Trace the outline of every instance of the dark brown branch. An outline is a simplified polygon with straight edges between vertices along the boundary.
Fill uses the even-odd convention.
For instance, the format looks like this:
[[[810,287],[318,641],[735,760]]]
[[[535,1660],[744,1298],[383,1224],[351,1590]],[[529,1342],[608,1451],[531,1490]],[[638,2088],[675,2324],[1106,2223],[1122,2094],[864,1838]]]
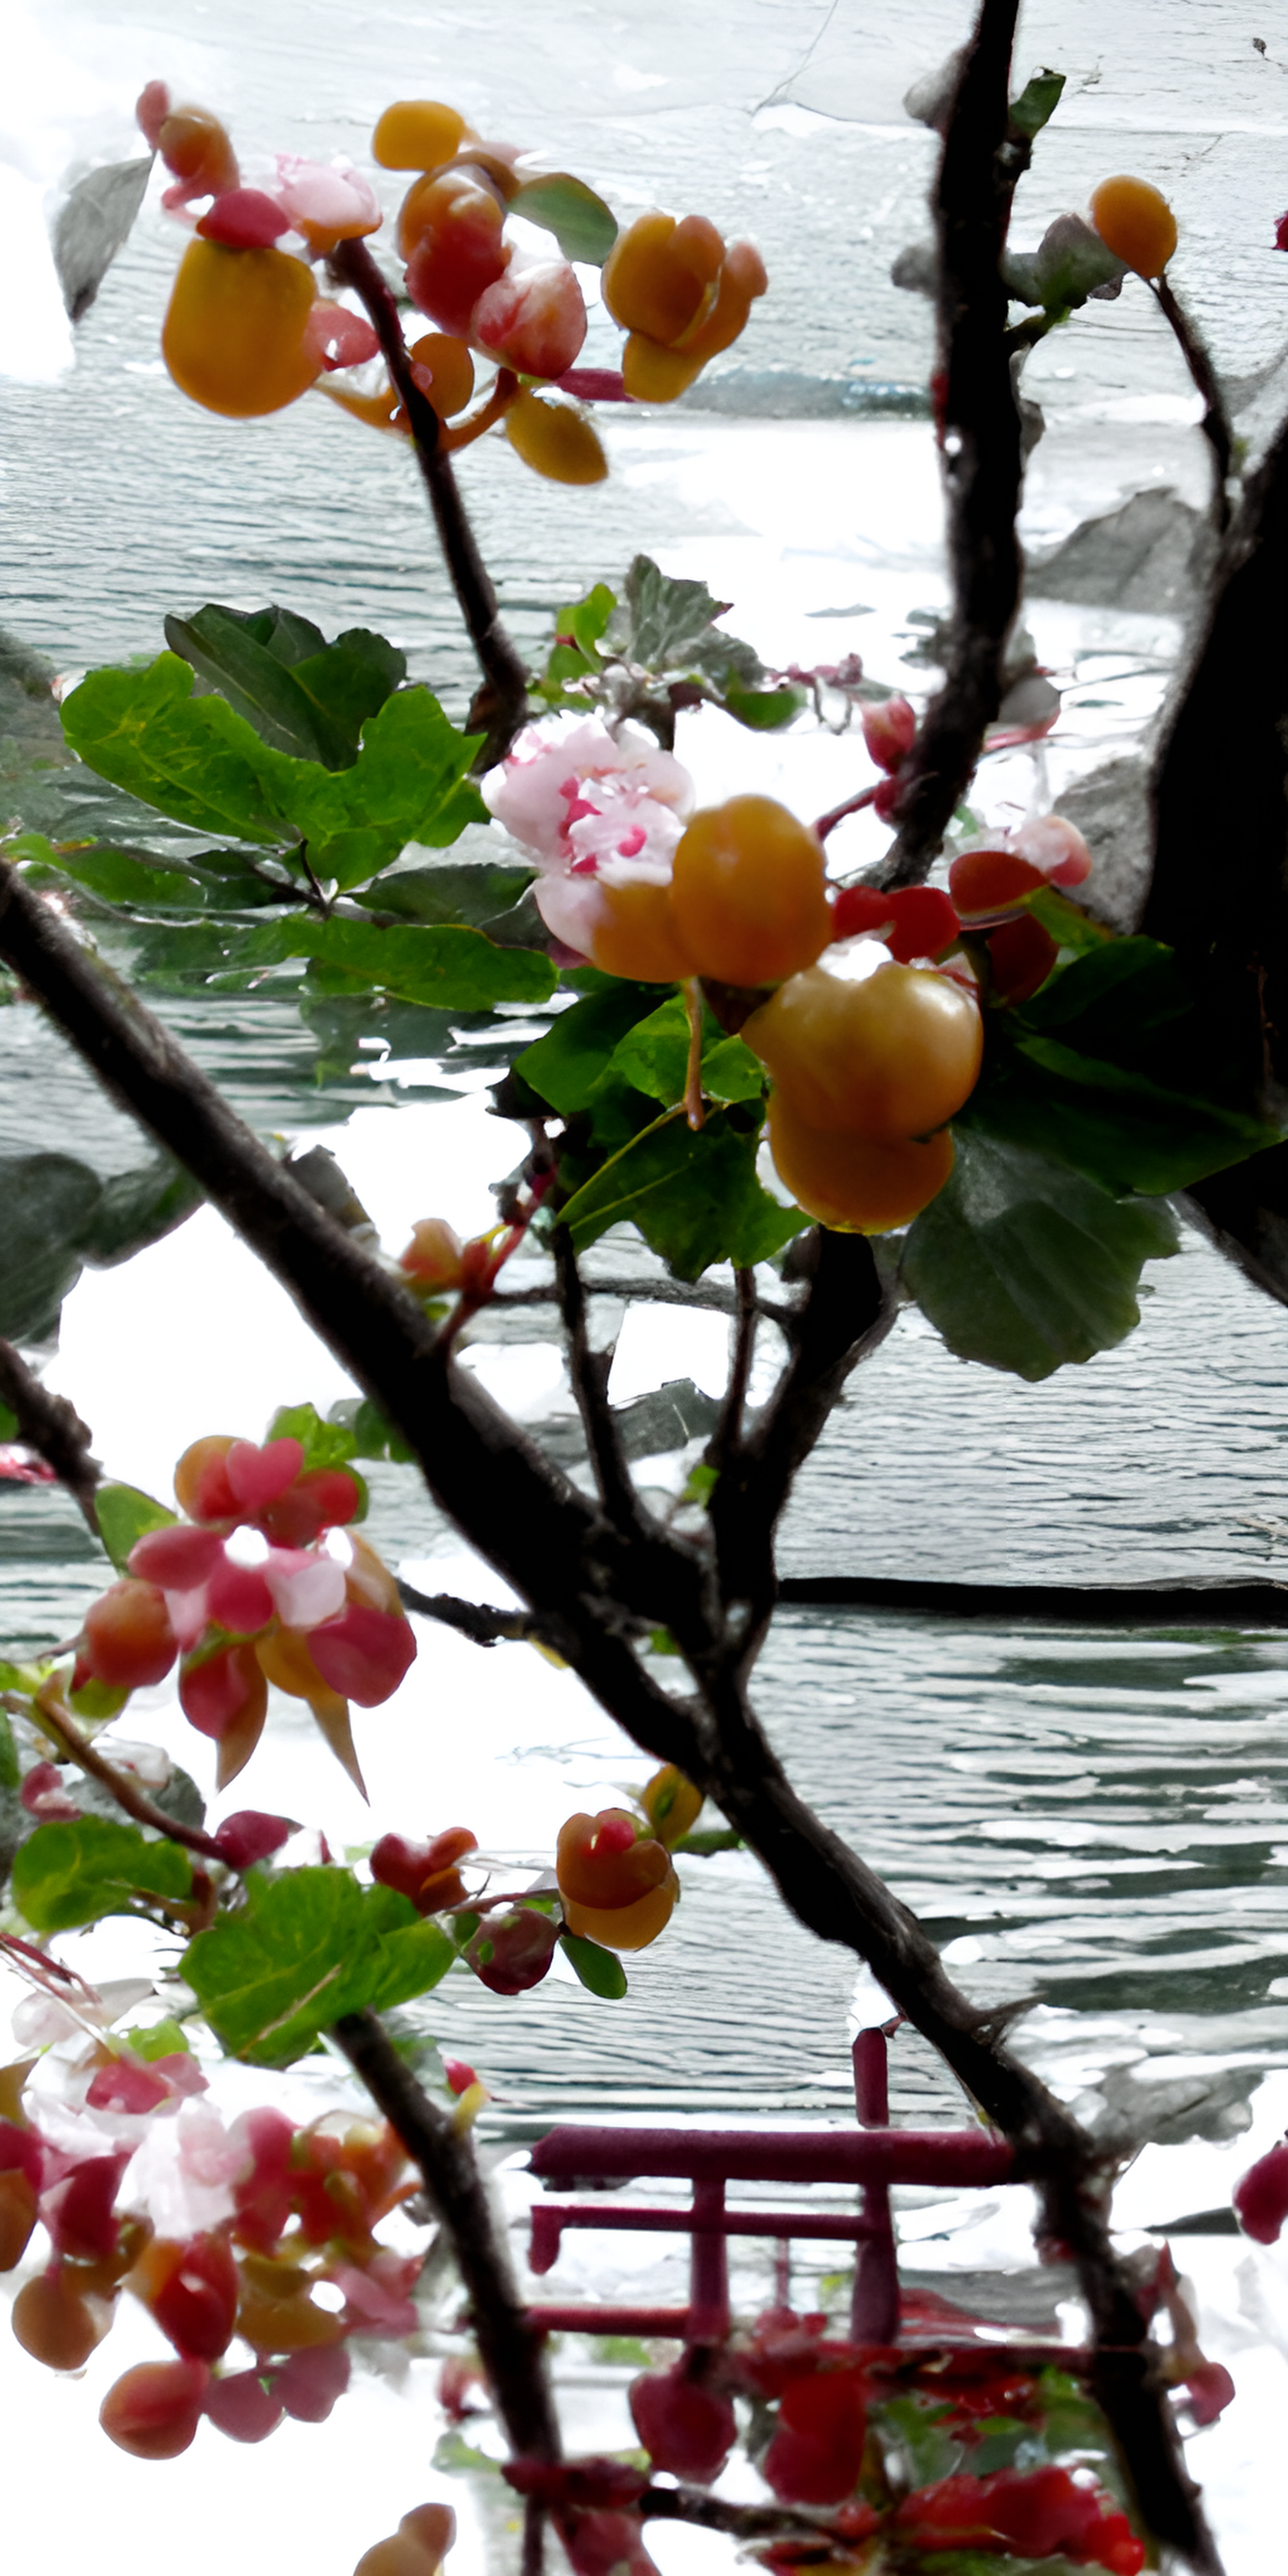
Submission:
[[[585,1434],[596,1483],[607,1514],[621,1531],[634,1535],[642,1529],[648,1517],[636,1493],[607,1394],[613,1351],[594,1351],[589,1340],[585,1293],[569,1231],[562,1223],[554,1229],[553,1242],[557,1286],[567,1341],[569,1374]]]
[[[943,688],[932,702],[899,776],[896,841],[873,881],[891,887],[923,879],[977,764],[985,733],[1001,705],[1006,644],[1018,605],[1021,561],[1015,527],[1022,482],[1021,424],[1006,341],[1008,299],[1000,271],[1014,188],[1030,157],[1028,144],[1009,138],[1009,70],[1019,0],[982,0],[946,132],[934,203],[938,244],[938,366],[949,563],[953,600]]]
[[[1224,535],[1230,521],[1229,487],[1234,451],[1233,433],[1220,384],[1208,348],[1192,319],[1182,307],[1165,274],[1152,282],[1152,290],[1174,335],[1192,381],[1205,405],[1200,425],[1211,451],[1213,474],[1212,520],[1218,535]]]
[[[823,2544],[829,2537],[829,2517],[777,2504],[742,2504],[715,2495],[705,2488],[682,2485],[671,2487],[649,2485],[640,2497],[638,2510],[644,2520],[679,2520],[731,2535],[746,2542],[792,2536],[815,2537]]]
[[[223,1858],[217,1841],[203,1830],[183,1823],[154,1802],[130,1775],[109,1762],[83,1733],[67,1712],[42,1697],[34,1703],[37,1724],[60,1745],[69,1759],[104,1788],[132,1820],[203,1856],[218,1860]]]
[[[719,1420],[704,1454],[704,1464],[720,1473],[740,1444],[755,1343],[757,1308],[754,1271],[746,1268],[736,1271],[737,1313],[729,1378]]]
[[[460,610],[485,679],[470,709],[470,725],[484,730],[485,741],[475,765],[482,770],[503,758],[524,719],[527,699],[527,671],[501,620],[496,596],[460,495],[450,457],[442,443],[438,417],[412,374],[412,362],[394,297],[364,241],[355,240],[339,244],[331,259],[338,276],[358,293],[373,325],[407,420],[445,560]]]
[[[421,2172],[428,2198],[446,2233],[470,2301],[472,2326],[500,2420],[515,2454],[555,2461],[561,2454],[559,2428],[545,2366],[543,2340],[530,2329],[503,2237],[498,2230],[472,2147],[449,2114],[427,2096],[397,2052],[375,2013],[365,2011],[343,2017],[330,2033]]]
[[[672,1304],[696,1311],[718,1311],[735,1318],[742,1311],[738,1292],[713,1283],[691,1285],[659,1273],[615,1278],[587,1277],[583,1271],[582,1282],[585,1298],[646,1299],[650,1303]],[[492,1301],[493,1309],[503,1311],[559,1302],[559,1290],[554,1282],[539,1282],[520,1290],[499,1293]],[[789,1331],[794,1329],[800,1308],[756,1296],[756,1314]]]
[[[815,1270],[809,1297],[798,1319],[792,1356],[775,1392],[736,1453],[727,1457],[709,1509],[723,1600],[749,1602],[752,1614],[742,1645],[744,1668],[753,1656],[775,1601],[773,1534],[796,1472],[817,1440],[847,1376],[885,1337],[894,1323],[897,1306],[882,1284],[869,1241],[820,1229]]]
[[[48,1391],[9,1341],[0,1338],[0,1399],[16,1418],[20,1443],[37,1453],[74,1498],[91,1532],[98,1537],[98,1522],[94,1494],[101,1472],[91,1453],[92,1434],[69,1401]]]

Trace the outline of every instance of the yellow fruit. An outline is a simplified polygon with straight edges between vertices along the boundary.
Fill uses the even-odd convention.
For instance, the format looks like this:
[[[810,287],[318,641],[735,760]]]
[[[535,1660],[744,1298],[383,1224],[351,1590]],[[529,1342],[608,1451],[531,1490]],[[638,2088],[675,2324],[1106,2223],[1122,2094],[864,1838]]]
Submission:
[[[567,405],[549,402],[522,390],[505,417],[506,434],[518,454],[529,467],[551,480],[577,485],[596,483],[608,475],[608,462],[597,434],[585,415]]]
[[[257,417],[281,409],[306,391],[320,373],[320,360],[305,339],[305,328],[315,295],[310,267],[275,249],[234,250],[212,241],[194,239],[186,250],[175,280],[160,343],[166,366],[178,387],[202,406],[227,417]]]
[[[643,881],[600,888],[600,916],[588,943],[591,960],[602,972],[641,982],[671,983],[687,979],[695,970],[681,939],[674,919],[669,886]]]
[[[911,1221],[947,1182],[954,1164],[954,1148],[947,1130],[924,1141],[880,1142],[837,1131],[814,1129],[803,1122],[780,1092],[771,1099],[767,1133],[774,1164],[782,1182],[806,1213],[833,1230],[875,1234],[895,1229]]]
[[[983,1047],[982,1018],[975,1000],[952,980],[931,970],[891,963],[860,982],[847,982],[818,966],[792,978],[746,1022],[742,1035],[772,1073],[778,1094],[789,1101],[793,1115],[811,1127],[893,1144],[938,1129],[962,1107],[978,1079]]]
[[[431,380],[429,398],[437,415],[445,419],[464,410],[471,399],[475,381],[474,363],[468,345],[461,339],[449,334],[433,332],[422,335],[411,347],[411,358],[428,370]]]
[[[458,112],[440,102],[409,100],[393,103],[379,119],[372,137],[372,156],[385,169],[428,171],[452,160],[465,132],[464,120]]]
[[[700,974],[741,988],[776,983],[811,965],[831,939],[832,921],[827,899],[824,854],[817,836],[782,805],[762,795],[740,795],[695,814],[675,851],[671,892],[672,909],[680,937]]]
[[[1159,278],[1174,254],[1178,237],[1176,220],[1165,197],[1148,182],[1122,175],[1104,180],[1093,194],[1090,208],[1093,224],[1107,248],[1128,267],[1146,279]]]

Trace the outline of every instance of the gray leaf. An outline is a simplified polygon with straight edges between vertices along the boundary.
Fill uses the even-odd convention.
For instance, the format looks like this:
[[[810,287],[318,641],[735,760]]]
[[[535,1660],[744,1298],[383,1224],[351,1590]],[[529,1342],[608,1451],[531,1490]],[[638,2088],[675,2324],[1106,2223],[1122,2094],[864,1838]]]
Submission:
[[[93,304],[105,274],[128,237],[143,202],[151,172],[153,155],[93,170],[72,191],[58,216],[53,239],[53,254],[67,312],[74,323],[79,322]]]

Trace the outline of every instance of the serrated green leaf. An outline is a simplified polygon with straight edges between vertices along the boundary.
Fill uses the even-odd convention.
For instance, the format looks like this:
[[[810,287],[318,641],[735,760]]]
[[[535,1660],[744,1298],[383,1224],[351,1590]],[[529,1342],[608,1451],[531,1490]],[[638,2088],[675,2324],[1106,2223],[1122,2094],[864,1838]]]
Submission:
[[[956,1355],[1038,1382],[1065,1364],[1086,1360],[1123,1340],[1139,1320],[1138,1287],[1143,1262],[1175,1252],[1178,1234],[1170,1209],[1141,1199],[1120,1200],[1049,1156],[1005,1143],[961,1120],[953,1127],[958,1157],[950,1180],[909,1229],[900,1272],[910,1293]]]
[[[248,721],[262,740],[278,750],[334,770],[350,766],[356,758],[363,725],[406,678],[406,655],[365,628],[348,630],[329,645],[307,621],[286,618],[280,611],[241,612],[209,603],[188,620],[168,615],[164,622],[167,642]]]
[[[1065,84],[1065,75],[1044,67],[1032,75],[1019,95],[1010,102],[1009,116],[1012,129],[1030,140],[1037,135],[1050,119],[1059,103]]]
[[[9,1717],[0,1710],[0,1790],[18,1790],[22,1775],[12,1728]]]
[[[455,1957],[453,1944],[435,1923],[420,1920],[409,1900],[384,1887],[362,1888],[349,1871],[331,1866],[285,1871],[271,1878],[252,1870],[245,1879],[246,1905],[196,1936],[184,1954],[183,1973],[227,2052],[261,2065],[285,2065],[311,2048],[322,2030],[343,2014],[365,2008],[388,2009],[433,1989]]]
[[[559,1215],[580,1252],[614,1224],[631,1221],[676,1276],[692,1282],[710,1265],[728,1260],[743,1268],[768,1258],[803,1229],[800,1211],[785,1208],[762,1188],[755,1171],[759,1121],[744,1104],[715,1112],[696,1133],[673,1111],[638,1134],[573,1194]]]
[[[105,1481],[96,1488],[95,1500],[100,1536],[118,1574],[125,1573],[129,1554],[138,1540],[149,1531],[173,1525],[178,1517],[176,1512],[140,1490],[116,1481]]]
[[[586,1937],[565,1931],[560,1937],[560,1944],[581,1984],[600,1999],[619,2000],[628,1992],[628,1981],[620,1960],[614,1953]]]
[[[714,621],[725,613],[729,603],[717,601],[702,581],[668,577],[648,555],[636,554],[628,570],[621,603],[608,628],[609,640],[631,660],[651,670],[667,670],[691,665],[699,648],[709,640]]]
[[[362,748],[351,765],[337,772],[275,750],[219,694],[193,695],[193,670],[183,658],[167,652],[143,672],[105,670],[89,674],[63,704],[66,739],[93,770],[178,820],[202,831],[281,845],[304,841],[316,874],[348,888],[390,863],[410,840],[436,847],[455,841],[468,821],[486,819],[486,809],[467,775],[478,739],[458,734],[428,690],[417,686],[390,696],[364,726]]]
[[[598,651],[618,604],[616,595],[605,583],[597,583],[583,600],[562,606],[556,613],[556,651],[571,644],[580,653],[586,666],[596,668],[601,658]]]
[[[653,1012],[633,1025],[616,1045],[605,1070],[650,1097],[671,1106],[682,1098],[687,1077],[689,1026],[685,1001],[674,993]],[[722,1103],[763,1098],[767,1081],[762,1065],[740,1037],[727,1037],[710,1018],[702,1061],[702,1084],[705,1095]]]
[[[92,1922],[113,1913],[135,1913],[140,1896],[183,1902],[191,1893],[192,1871],[188,1852],[176,1843],[147,1839],[139,1828],[85,1814],[73,1822],[43,1824],[29,1837],[15,1857],[12,1876],[12,1896],[28,1924],[38,1933],[52,1933]]]
[[[619,234],[617,222],[606,203],[579,178],[559,171],[521,184],[511,199],[509,210],[553,234],[567,261],[603,266]]]
[[[659,988],[613,979],[560,1014],[547,1034],[516,1057],[515,1072],[564,1119],[586,1108],[619,1042],[632,1026],[650,1016],[657,1008]]]

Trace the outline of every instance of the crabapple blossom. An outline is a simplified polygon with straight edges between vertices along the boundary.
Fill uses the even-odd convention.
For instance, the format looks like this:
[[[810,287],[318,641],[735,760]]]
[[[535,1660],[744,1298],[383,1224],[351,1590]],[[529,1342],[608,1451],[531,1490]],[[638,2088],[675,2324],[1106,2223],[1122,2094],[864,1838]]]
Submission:
[[[674,852],[695,802],[694,782],[682,764],[628,725],[614,734],[596,720],[553,732],[529,726],[520,736],[505,763],[482,781],[482,794],[493,816],[536,862],[541,872],[535,894],[543,920],[567,948],[589,955],[607,910],[608,892],[643,884],[664,889],[670,882]]]

